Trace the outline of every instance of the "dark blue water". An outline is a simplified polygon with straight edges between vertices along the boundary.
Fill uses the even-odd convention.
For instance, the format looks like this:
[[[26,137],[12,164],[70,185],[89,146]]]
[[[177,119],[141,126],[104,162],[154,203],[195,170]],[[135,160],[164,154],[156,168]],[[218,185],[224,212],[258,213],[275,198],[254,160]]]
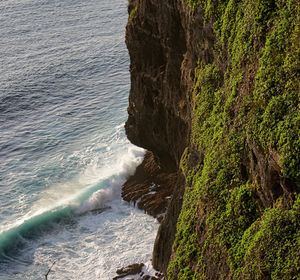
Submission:
[[[153,224],[152,219],[122,203],[119,194],[120,186],[142,158],[142,152],[128,143],[122,126],[127,116],[126,111],[129,87],[129,60],[124,41],[124,31],[127,18],[127,0],[58,0],[1,0],[0,5],[0,232],[0,279],[42,279],[50,264],[56,261],[53,271],[53,279],[110,279],[117,265],[134,260],[142,255],[147,261],[157,226]],[[147,222],[153,225],[143,226]],[[132,237],[132,231],[138,232]],[[136,246],[134,253],[131,246]]]

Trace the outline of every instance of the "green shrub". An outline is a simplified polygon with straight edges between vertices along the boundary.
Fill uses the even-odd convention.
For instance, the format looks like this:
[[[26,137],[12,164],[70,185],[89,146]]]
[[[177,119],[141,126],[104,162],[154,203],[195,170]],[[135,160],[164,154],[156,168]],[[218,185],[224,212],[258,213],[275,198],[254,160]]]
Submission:
[[[214,61],[207,65],[200,60],[196,70],[193,95],[192,129],[191,142],[204,156],[202,167],[195,170],[187,165],[188,151],[182,157],[182,167],[190,185],[185,192],[182,210],[178,222],[172,257],[168,269],[168,279],[209,279],[208,260],[213,261],[216,269],[220,269],[220,279],[222,279],[222,269],[227,268],[225,272],[231,279],[300,279],[300,198],[291,201],[292,208],[288,209],[281,206],[279,198],[272,208],[264,209],[257,196],[257,191],[261,186],[245,173],[245,160],[249,155],[249,144],[262,150],[267,158],[272,152],[278,156],[281,169],[280,176],[300,185],[300,108],[299,104],[300,90],[300,3],[296,0],[226,0],[222,1],[206,0],[185,0],[195,14],[200,9],[205,18],[204,22],[214,21],[214,34],[215,38]],[[297,194],[300,189],[294,189]]]

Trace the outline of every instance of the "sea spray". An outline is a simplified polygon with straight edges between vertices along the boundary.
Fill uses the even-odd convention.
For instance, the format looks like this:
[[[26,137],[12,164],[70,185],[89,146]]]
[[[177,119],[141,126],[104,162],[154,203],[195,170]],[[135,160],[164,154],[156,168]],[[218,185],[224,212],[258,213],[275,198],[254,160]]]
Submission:
[[[74,211],[78,214],[82,214],[88,211],[94,210],[105,207],[108,202],[120,195],[120,189],[122,185],[129,176],[134,174],[136,168],[142,161],[145,152],[142,148],[132,147],[127,149],[127,154],[123,155],[117,164],[117,168],[114,170],[115,174],[111,176],[107,179],[101,182],[102,189],[96,186],[81,194],[79,201],[81,201],[80,206]]]
[[[57,223],[65,223],[71,220],[74,215],[81,215],[90,211],[105,208],[111,200],[120,196],[121,186],[129,176],[133,174],[136,168],[142,161],[144,154],[144,150],[140,148],[132,146],[128,148],[126,153],[113,165],[109,169],[105,168],[103,170],[99,169],[99,177],[102,178],[100,182],[87,186],[81,191],[71,195],[70,197],[63,197],[53,206],[46,209],[40,209],[33,214],[29,215],[28,214],[21,220],[17,222],[8,228],[0,232],[0,255],[4,256],[9,254],[10,250],[14,251],[25,243],[26,239],[31,239],[38,238],[43,232],[48,231]]]

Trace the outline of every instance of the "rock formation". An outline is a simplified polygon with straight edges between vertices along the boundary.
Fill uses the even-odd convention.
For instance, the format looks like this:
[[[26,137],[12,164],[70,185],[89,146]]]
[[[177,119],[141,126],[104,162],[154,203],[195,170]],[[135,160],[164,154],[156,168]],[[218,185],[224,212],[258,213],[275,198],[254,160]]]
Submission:
[[[142,200],[158,173],[170,183],[159,183],[162,195],[154,199],[172,197],[168,203],[157,203],[149,210],[155,217],[168,208],[158,232],[153,254],[153,264],[155,268],[165,273],[168,279],[297,279],[300,275],[300,160],[300,114],[299,108],[300,86],[300,3],[296,0],[277,1],[273,0],[228,0],[224,1],[204,0],[129,0],[129,18],[126,33],[126,41],[130,56],[131,87],[126,132],[131,142],[150,151],[156,163],[152,175],[145,175],[139,185],[133,177],[125,186],[123,196],[129,200]],[[141,208],[152,203],[150,199],[144,199]]]

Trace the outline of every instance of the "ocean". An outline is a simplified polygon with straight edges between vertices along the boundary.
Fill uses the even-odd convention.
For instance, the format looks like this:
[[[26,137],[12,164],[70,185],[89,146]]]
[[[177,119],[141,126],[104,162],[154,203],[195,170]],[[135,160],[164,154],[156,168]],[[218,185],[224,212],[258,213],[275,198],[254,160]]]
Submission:
[[[149,262],[158,225],[154,219],[124,202],[120,198],[121,185],[143,159],[144,151],[129,143],[124,132],[130,84],[128,55],[124,40],[127,17],[127,0],[0,0],[0,237],[0,279],[44,279],[49,268],[53,265],[47,279],[112,279],[117,268],[136,262]]]

